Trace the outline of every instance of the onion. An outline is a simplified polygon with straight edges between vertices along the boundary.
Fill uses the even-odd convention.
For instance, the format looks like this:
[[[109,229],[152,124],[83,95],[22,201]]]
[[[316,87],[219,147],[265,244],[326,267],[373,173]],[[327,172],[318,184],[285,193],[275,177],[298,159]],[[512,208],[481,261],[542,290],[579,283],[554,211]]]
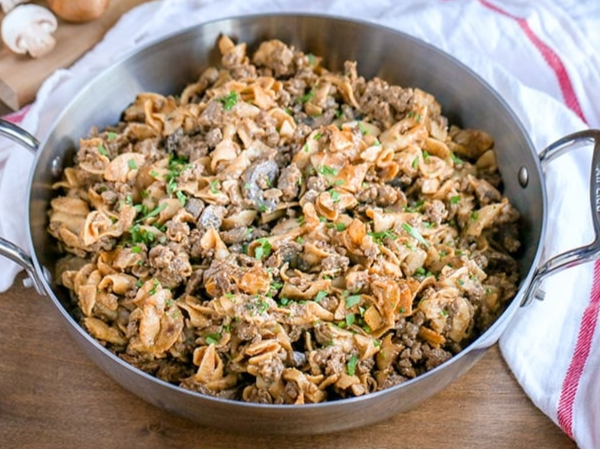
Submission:
[[[108,8],[109,0],[48,0],[49,7],[55,14],[66,21],[75,22],[84,22],[93,20],[99,18],[106,10]]]

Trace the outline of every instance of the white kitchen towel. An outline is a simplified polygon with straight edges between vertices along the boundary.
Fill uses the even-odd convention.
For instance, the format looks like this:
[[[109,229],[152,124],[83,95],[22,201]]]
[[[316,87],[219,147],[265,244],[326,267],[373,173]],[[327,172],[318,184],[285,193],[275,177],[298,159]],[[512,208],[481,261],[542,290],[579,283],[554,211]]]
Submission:
[[[56,71],[42,86],[34,103],[12,119],[40,138],[45,136],[53,119],[69,100],[93,75],[132,49],[187,26],[229,16],[267,12],[308,12],[360,19],[391,27],[413,35],[451,54],[482,76],[500,93],[519,117],[539,152],[559,137],[590,127],[600,127],[600,109],[595,92],[600,83],[600,57],[596,48],[600,42],[600,8],[595,1],[557,0],[420,0],[353,2],[338,0],[247,0],[243,1],[207,0],[165,0],[145,4],[126,14],[99,44],[69,69]],[[512,371],[532,401],[584,449],[600,449],[600,368],[600,332],[597,328],[600,305],[600,264],[589,263],[560,273],[545,282],[546,299],[521,309],[501,339],[501,350]],[[566,155],[549,166],[546,175],[550,205],[543,259],[592,240],[589,199],[590,149],[582,149]],[[33,158],[16,145],[0,142],[0,235],[22,246],[27,245],[25,228],[26,188]],[[0,258],[0,292],[10,287],[18,270],[14,264]]]

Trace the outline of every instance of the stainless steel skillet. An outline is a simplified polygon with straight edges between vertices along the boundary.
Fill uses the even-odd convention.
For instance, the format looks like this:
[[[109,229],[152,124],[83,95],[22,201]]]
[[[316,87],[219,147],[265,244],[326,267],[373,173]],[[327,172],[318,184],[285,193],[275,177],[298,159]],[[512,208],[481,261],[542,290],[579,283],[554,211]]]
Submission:
[[[596,258],[600,247],[600,131],[590,130],[565,137],[538,155],[518,119],[499,95],[472,71],[446,54],[414,38],[396,31],[366,23],[320,16],[298,15],[262,15],[228,19],[206,23],[167,37],[132,53],[91,80],[85,89],[77,94],[53,124],[47,137],[41,143],[23,131],[5,122],[0,123],[0,132],[36,153],[27,195],[29,248],[22,249],[0,239],[0,253],[21,264],[27,271],[36,289],[53,301],[68,331],[89,357],[121,385],[154,405],[210,426],[250,433],[305,434],[331,432],[369,424],[409,409],[442,389],[466,371],[496,342],[519,308],[541,293],[538,288],[542,280],[554,272]],[[70,314],[68,293],[56,285],[52,274],[58,254],[55,244],[46,232],[48,204],[53,195],[51,187],[71,160],[80,137],[86,136],[92,126],[103,127],[117,122],[120,114],[140,91],[152,91],[166,94],[178,92],[205,68],[218,62],[215,44],[221,33],[249,43],[250,48],[264,39],[276,38],[323,57],[332,70],[341,69],[345,60],[357,60],[360,73],[366,77],[379,76],[392,83],[418,87],[434,95],[451,121],[462,126],[483,129],[495,137],[498,162],[504,181],[505,193],[522,215],[523,250],[519,257],[521,280],[518,293],[511,304],[493,325],[465,350],[437,368],[419,377],[387,390],[361,397],[313,405],[283,406],[241,403],[205,396],[165,383],[134,368],[107,351],[80,326]],[[595,145],[590,191],[595,239],[589,246],[578,248],[541,263],[540,258],[548,211],[543,166],[570,149],[590,141]]]

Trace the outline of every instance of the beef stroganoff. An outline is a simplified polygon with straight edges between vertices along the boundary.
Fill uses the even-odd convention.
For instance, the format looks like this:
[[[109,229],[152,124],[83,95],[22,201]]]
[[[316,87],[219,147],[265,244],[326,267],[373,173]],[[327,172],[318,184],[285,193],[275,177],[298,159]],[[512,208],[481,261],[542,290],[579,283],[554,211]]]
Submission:
[[[367,394],[404,382],[438,366],[463,349],[493,323],[517,291],[518,213],[502,194],[492,138],[483,131],[449,125],[434,97],[422,90],[391,85],[381,79],[359,77],[356,63],[347,61],[342,72],[328,71],[321,57],[304,53],[277,40],[263,41],[250,56],[245,45],[223,36],[217,43],[222,56],[220,67],[210,67],[176,97],[142,92],[124,112],[119,123],[80,140],[73,166],[65,169],[49,211],[49,231],[65,252],[56,269],[58,282],[71,292],[75,316],[92,336],[125,361],[165,381],[209,395],[238,400],[278,404],[313,403]]]

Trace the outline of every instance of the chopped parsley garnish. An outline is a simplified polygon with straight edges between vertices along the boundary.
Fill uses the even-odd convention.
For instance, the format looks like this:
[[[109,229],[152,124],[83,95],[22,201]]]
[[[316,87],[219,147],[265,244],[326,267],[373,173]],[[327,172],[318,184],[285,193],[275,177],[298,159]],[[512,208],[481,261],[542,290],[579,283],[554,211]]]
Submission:
[[[127,163],[128,163],[128,167],[132,170],[137,170],[138,168],[136,163],[134,159],[129,159]]]
[[[215,333],[211,334],[208,334],[205,338],[207,344],[211,345],[217,345],[220,340],[221,340],[222,336],[220,333]]]
[[[309,148],[308,144],[305,144],[303,148],[304,152],[307,153],[309,152]]]
[[[156,237],[154,233],[141,228],[139,224],[137,224],[132,227],[128,230],[131,236],[132,243],[144,243],[148,245],[154,241]]]
[[[156,178],[157,176],[158,178],[159,174],[156,170],[151,170],[150,173],[151,176]]]
[[[323,136],[323,134],[319,132],[320,133],[315,134],[314,138],[313,136],[314,140],[318,140],[322,138]]]
[[[351,313],[345,315],[345,321],[347,326],[349,327],[353,325],[355,321],[355,315]]]
[[[371,236],[376,243],[380,244],[386,239],[390,239],[394,240],[398,238],[398,236],[391,230],[385,230],[387,231],[375,232],[369,232],[368,235]]]
[[[459,203],[461,199],[460,195],[455,195],[457,196],[452,196],[450,199],[450,204],[457,204]]]
[[[149,291],[149,295],[154,295],[157,291],[157,289],[160,284],[160,283],[157,279],[153,279],[152,282],[153,282],[153,286],[151,290]]]
[[[344,231],[346,229],[346,225],[343,223],[339,222],[335,224],[335,226],[337,231],[340,232]]]
[[[311,90],[307,93],[299,98],[299,102],[301,103],[305,103],[310,101],[315,95],[315,92]]]
[[[314,300],[314,301],[318,303],[322,301],[327,295],[329,294],[325,291],[322,290],[318,292]]]
[[[426,162],[428,160],[430,156],[428,152],[425,149],[423,152],[423,157]]]
[[[471,213],[470,217],[471,221],[476,221],[478,218],[479,217],[478,212],[475,211]]]
[[[141,222],[158,215],[167,207],[167,203],[162,203],[144,216],[140,219],[136,221]]]
[[[302,245],[304,243],[304,239],[300,236],[298,236],[296,240],[297,243]]]
[[[422,210],[422,208],[425,202],[424,200],[419,200],[412,206],[405,206],[404,209],[405,212],[411,212],[409,213],[417,212],[421,212]]]
[[[288,298],[283,297],[282,299],[281,297],[279,301],[282,306],[286,306],[290,304],[292,301]]]
[[[137,254],[141,253],[141,247],[136,245],[137,246],[133,246],[131,249],[132,252]]]
[[[317,171],[321,174],[327,176],[337,176],[338,172],[338,170],[329,166],[325,165],[324,165],[317,167]]]
[[[260,261],[264,258],[262,257],[267,257],[271,254],[272,246],[268,239],[264,238],[261,238],[256,241],[260,244],[255,248],[255,259]]]
[[[419,267],[415,272],[414,274],[417,276],[425,276],[426,272],[424,268],[423,267]]]
[[[452,152],[450,154],[451,158],[455,165],[461,165],[463,164],[463,160],[461,159]]]
[[[168,169],[171,171],[175,171],[180,172],[188,166],[188,160],[182,157],[176,157],[172,155],[171,155],[168,162]]]
[[[361,299],[361,294],[356,294],[358,295],[353,295],[345,297],[345,305],[347,309],[348,309],[359,303]]]
[[[176,195],[182,207],[185,207],[187,201],[187,197],[184,192],[183,192],[179,190],[176,193]]]
[[[218,194],[220,192],[218,188],[218,180],[212,180],[210,183],[210,192],[214,194]]]
[[[263,313],[267,311],[270,307],[269,303],[265,301],[260,301],[257,308],[259,313]]]
[[[407,223],[402,223],[402,228],[411,236],[417,240],[421,243],[427,248],[430,247],[428,243],[420,233],[420,232],[409,224]]]
[[[310,65],[313,66],[315,65],[316,61],[315,56],[311,53],[310,53],[307,55],[306,56]]]
[[[412,168],[416,170],[418,167],[419,160],[418,156],[414,158],[411,165],[412,165]]]
[[[238,101],[238,96],[237,92],[233,91],[232,91],[227,95],[216,99],[223,105],[223,109],[227,111],[231,110],[235,105]]]
[[[364,123],[359,122],[358,125],[360,131],[363,136],[369,134],[369,132],[367,128],[362,124]]]
[[[107,135],[107,139],[109,140],[113,140],[117,138],[117,134],[113,132],[108,132]]]
[[[169,172],[164,176],[166,183],[167,189],[167,193],[172,194],[177,188],[176,178],[187,168],[191,166],[186,159],[178,157],[171,156],[168,163],[168,168]],[[154,170],[155,175],[152,171],[150,173],[153,177],[158,175]]]
[[[339,192],[338,192],[335,190],[331,190],[330,194],[331,198],[334,203],[338,203],[339,202],[341,198]]]
[[[177,189],[177,184],[174,177],[168,177],[167,175],[167,181],[166,185],[167,189],[167,193],[171,194],[172,193]]]
[[[356,367],[358,363],[358,358],[356,355],[352,355],[349,359],[347,363],[347,371],[348,375],[353,376],[354,376],[356,371]]]
[[[105,147],[101,144],[99,144],[97,148],[98,153],[104,156],[108,156],[108,152]]]

